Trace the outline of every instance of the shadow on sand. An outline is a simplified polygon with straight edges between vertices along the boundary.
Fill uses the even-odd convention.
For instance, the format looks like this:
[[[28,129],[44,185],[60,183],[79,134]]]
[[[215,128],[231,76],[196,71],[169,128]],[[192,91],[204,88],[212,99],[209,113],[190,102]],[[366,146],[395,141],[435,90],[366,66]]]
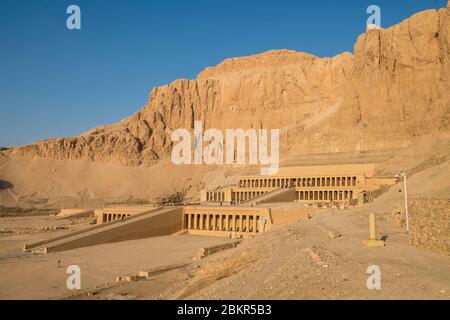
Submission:
[[[3,180],[0,180],[0,190],[3,190],[13,188],[14,186],[11,182]]]

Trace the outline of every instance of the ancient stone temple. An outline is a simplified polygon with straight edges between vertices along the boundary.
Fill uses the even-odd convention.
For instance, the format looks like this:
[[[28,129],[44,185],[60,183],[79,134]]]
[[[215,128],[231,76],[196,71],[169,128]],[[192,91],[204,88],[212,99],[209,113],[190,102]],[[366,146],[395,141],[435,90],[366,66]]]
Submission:
[[[236,184],[211,191],[207,189],[201,191],[201,204],[238,205],[261,197],[281,189],[295,189],[296,196],[295,201],[306,204],[323,203],[340,203],[355,204],[359,201],[363,203],[372,200],[372,192],[384,186],[395,183],[396,178],[374,177],[373,172],[374,164],[354,164],[350,165],[311,166],[303,167],[291,167],[281,168],[276,176],[245,176],[239,177]]]

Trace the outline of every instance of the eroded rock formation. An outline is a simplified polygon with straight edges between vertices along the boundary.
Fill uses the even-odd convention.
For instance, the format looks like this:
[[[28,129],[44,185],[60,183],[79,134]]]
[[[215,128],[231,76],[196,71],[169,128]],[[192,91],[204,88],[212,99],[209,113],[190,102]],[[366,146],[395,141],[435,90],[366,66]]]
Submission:
[[[428,10],[417,14],[391,28],[369,30],[358,38],[353,53],[344,53],[332,58],[320,58],[308,54],[286,50],[271,51],[248,57],[229,59],[200,73],[196,80],[177,80],[170,84],[152,90],[147,104],[137,113],[118,124],[96,128],[78,137],[53,139],[5,151],[13,155],[57,159],[86,159],[99,162],[112,162],[130,165],[147,164],[170,155],[172,130],[179,128],[192,128],[194,120],[203,120],[205,128],[281,128],[281,156],[305,153],[321,153],[381,149],[407,145],[417,136],[441,130],[449,130],[450,90],[450,7],[438,11]]]

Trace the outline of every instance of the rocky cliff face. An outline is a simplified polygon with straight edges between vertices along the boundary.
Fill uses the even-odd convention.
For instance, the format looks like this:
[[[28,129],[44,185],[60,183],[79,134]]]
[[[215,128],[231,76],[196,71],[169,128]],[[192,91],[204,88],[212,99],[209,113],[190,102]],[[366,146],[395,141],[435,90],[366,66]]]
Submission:
[[[192,128],[194,120],[202,120],[206,128],[280,128],[281,157],[285,158],[289,155],[383,149],[408,145],[415,137],[441,130],[449,131],[450,90],[450,6],[439,11],[430,10],[419,13],[391,28],[370,30],[358,37],[353,54],[345,53],[332,58],[321,58],[293,51],[279,50],[248,57],[229,59],[200,73],[196,80],[177,80],[168,85],[153,89],[146,107],[118,124],[96,128],[78,137],[47,140],[8,151],[11,155],[57,159],[86,159],[98,162],[111,162],[130,165],[148,164],[171,155],[171,131],[178,128]]]

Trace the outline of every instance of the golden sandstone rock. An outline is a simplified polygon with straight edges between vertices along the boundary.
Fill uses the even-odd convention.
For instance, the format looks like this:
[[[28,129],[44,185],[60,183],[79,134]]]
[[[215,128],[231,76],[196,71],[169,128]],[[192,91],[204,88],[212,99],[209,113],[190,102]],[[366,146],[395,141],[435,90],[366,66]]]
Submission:
[[[332,58],[321,58],[304,53],[287,50],[275,50],[248,57],[228,59],[216,66],[207,68],[194,80],[176,80],[170,84],[152,89],[148,102],[140,111],[118,124],[96,128],[78,137],[53,139],[6,151],[13,155],[54,159],[82,159],[106,163],[110,162],[131,165],[149,164],[156,160],[170,156],[172,131],[178,128],[192,128],[195,119],[203,121],[205,128],[217,128],[221,130],[229,128],[281,128],[280,145],[281,158],[294,154],[325,153],[384,149],[409,145],[415,137],[438,131],[448,131],[450,108],[450,12],[448,8],[423,11],[390,28],[369,30],[357,39],[353,54],[343,53]]]

